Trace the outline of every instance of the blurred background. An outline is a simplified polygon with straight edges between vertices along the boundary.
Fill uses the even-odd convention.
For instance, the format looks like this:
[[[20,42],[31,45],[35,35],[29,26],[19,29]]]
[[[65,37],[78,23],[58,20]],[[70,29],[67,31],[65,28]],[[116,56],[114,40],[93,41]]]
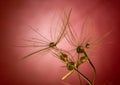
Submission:
[[[39,32],[41,33],[48,38],[50,37],[49,32],[48,30],[50,26],[52,21],[50,20],[56,20],[51,24],[57,23],[56,16],[57,18],[62,15],[63,16],[65,11],[67,14],[72,7],[71,21],[73,26],[77,27],[78,32],[80,28],[76,26],[82,22],[83,22],[85,16],[88,15],[92,16],[93,21],[94,20],[95,24],[98,34],[98,36],[101,36],[108,32],[112,30],[112,32],[103,42],[103,43],[96,52],[94,56],[91,56],[91,60],[92,60],[97,70],[97,76],[96,85],[119,85],[120,68],[119,63],[120,65],[120,49],[119,51],[120,45],[119,33],[120,21],[120,2],[116,0],[33,0],[1,0],[0,3],[0,85],[45,85],[49,84],[50,85],[65,85],[63,84],[65,83],[60,80],[62,76],[68,72],[65,68],[62,68],[64,65],[61,61],[56,58],[55,58],[49,54],[49,53],[44,56],[45,52],[42,56],[36,55],[25,60],[21,60],[22,57],[38,49],[34,48],[19,48],[14,46],[17,45],[23,44],[24,39],[28,39],[29,37],[36,36],[39,38],[30,28],[29,30],[29,25],[36,28],[39,28]],[[79,82],[77,74],[73,73],[68,79],[64,80],[72,85],[79,85]],[[84,70],[87,76],[88,75],[90,79],[91,77],[92,71],[87,69],[90,69],[86,67],[85,66]],[[54,17],[54,13],[55,15],[56,17]],[[62,42],[61,45],[62,47]]]

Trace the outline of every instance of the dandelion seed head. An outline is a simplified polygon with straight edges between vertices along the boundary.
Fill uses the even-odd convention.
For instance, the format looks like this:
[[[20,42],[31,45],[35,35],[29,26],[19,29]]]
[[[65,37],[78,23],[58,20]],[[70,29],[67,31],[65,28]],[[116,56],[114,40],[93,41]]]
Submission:
[[[84,51],[83,46],[78,46],[76,49],[77,53],[84,53]]]

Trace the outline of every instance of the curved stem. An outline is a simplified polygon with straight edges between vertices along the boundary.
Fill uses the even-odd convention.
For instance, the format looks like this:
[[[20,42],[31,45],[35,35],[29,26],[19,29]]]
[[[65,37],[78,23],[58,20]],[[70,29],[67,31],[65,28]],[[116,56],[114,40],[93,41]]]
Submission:
[[[95,84],[96,76],[96,71],[95,67],[89,58],[86,52],[84,51],[85,56],[87,56],[88,60],[88,61],[93,69],[94,71],[94,77],[93,82],[92,80],[93,85]]]
[[[93,85],[91,81],[84,75],[77,69],[73,66],[74,70],[78,72],[81,77],[90,85]]]
[[[78,74],[80,85],[82,85],[82,81],[80,77],[79,72]]]

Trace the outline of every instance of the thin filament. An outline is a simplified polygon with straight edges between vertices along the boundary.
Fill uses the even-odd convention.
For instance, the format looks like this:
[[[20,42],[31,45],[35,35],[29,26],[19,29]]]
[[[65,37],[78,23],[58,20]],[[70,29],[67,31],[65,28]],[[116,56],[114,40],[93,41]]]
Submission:
[[[30,26],[30,28],[40,36],[42,37],[48,41],[51,41],[49,40],[45,37],[42,35],[36,30]]]
[[[34,38],[31,38],[31,39],[39,41],[45,43],[49,43],[51,41],[47,41],[36,38],[32,37]]]
[[[36,43],[47,44],[40,41],[28,40],[24,40],[27,41]]]
[[[25,59],[32,55],[33,55],[40,52],[50,48],[51,47],[46,47],[48,48],[44,48],[37,51],[33,52],[28,55],[23,57],[22,59]]]
[[[62,28],[64,28],[62,33],[60,33],[60,35],[57,40],[56,44],[60,41],[63,36],[64,33],[67,27],[70,17],[71,11],[72,11],[71,9],[68,15],[67,20],[67,21],[64,27]]]

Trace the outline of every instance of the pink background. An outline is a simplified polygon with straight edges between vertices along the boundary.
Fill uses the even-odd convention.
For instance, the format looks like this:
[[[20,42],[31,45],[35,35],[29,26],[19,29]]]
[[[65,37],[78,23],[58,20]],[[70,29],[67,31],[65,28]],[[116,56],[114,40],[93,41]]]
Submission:
[[[108,31],[112,29],[112,33],[105,39],[103,43],[97,51],[95,55],[96,56],[91,57],[91,59],[95,65],[95,66],[97,70],[97,78],[96,85],[102,85],[106,83],[106,85],[118,85],[120,78],[119,79],[120,73],[119,65],[120,60],[120,56],[119,52],[120,44],[119,36],[120,36],[119,32],[120,22],[120,15],[119,11],[120,7],[119,5],[119,1],[115,0],[33,0],[2,0],[4,1],[0,1],[1,13],[0,18],[1,16],[0,22],[1,26],[0,27],[0,49],[1,47],[0,56],[0,85],[48,85],[46,84],[53,85],[63,85],[60,79],[67,71],[66,69],[60,67],[64,65],[64,64],[57,59],[53,57],[48,54],[45,56],[39,57],[37,54],[37,57],[32,57],[23,61],[20,61],[20,58],[31,52],[35,49],[23,48],[17,48],[13,45],[20,44],[21,44],[23,38],[27,38],[30,36],[34,36],[34,32],[31,31],[27,25],[30,25],[34,27],[39,27],[41,31],[42,30],[43,34],[49,37],[49,36],[46,31],[44,32],[43,28],[49,29],[51,16],[56,13],[57,13],[58,16],[61,12],[62,15],[64,11],[70,11],[68,10],[72,8],[71,21],[75,26],[83,20],[86,15],[89,14],[91,15],[95,22],[96,27],[98,32],[98,36],[102,36],[104,34]],[[79,83],[78,78],[75,73],[72,76],[65,80],[73,85],[78,85]],[[91,79],[91,71],[87,70],[87,67],[85,67],[84,70]]]

